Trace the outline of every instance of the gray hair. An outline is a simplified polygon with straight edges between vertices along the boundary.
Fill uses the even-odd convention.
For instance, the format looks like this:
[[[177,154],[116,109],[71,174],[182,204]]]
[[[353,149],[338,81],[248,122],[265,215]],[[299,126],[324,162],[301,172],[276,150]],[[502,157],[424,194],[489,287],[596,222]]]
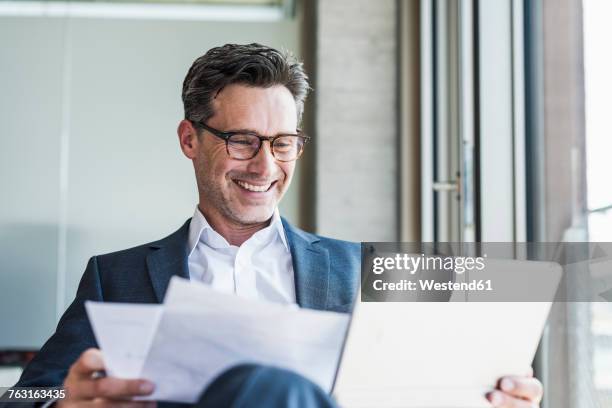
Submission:
[[[205,122],[213,116],[212,99],[225,87],[231,84],[244,84],[250,86],[267,88],[276,85],[285,86],[295,99],[298,125],[301,121],[305,100],[310,89],[307,76],[304,71],[302,62],[296,59],[294,55],[285,51],[281,52],[273,48],[255,43],[245,45],[229,44],[213,48],[194,61],[183,82],[182,97],[184,107],[185,119],[193,121]]]

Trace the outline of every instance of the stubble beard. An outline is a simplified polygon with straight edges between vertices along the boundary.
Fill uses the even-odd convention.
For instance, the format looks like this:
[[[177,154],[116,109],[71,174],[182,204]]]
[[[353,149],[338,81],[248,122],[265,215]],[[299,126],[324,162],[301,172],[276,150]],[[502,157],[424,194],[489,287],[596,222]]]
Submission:
[[[201,194],[204,198],[203,205],[213,210],[232,223],[236,225],[245,226],[249,226],[262,223],[267,221],[272,217],[275,206],[268,210],[268,206],[265,206],[266,210],[266,214],[261,214],[264,208],[259,208],[255,211],[242,212],[238,210],[236,200],[229,196],[225,196],[223,191],[220,186],[208,177],[201,177],[199,182],[198,182]]]

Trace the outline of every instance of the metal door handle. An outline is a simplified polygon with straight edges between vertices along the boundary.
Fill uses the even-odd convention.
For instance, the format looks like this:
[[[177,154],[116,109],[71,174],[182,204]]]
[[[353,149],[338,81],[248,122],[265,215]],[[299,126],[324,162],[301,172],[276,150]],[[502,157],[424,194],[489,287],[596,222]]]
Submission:
[[[458,183],[454,181],[447,181],[445,182],[434,182],[432,187],[434,191],[443,192],[454,192],[458,191]]]

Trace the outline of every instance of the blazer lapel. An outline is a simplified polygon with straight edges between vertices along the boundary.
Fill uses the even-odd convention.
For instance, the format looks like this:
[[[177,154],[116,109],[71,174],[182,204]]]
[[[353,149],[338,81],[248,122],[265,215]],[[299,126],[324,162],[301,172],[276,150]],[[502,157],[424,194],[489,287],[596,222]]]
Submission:
[[[190,220],[188,220],[179,230],[167,237],[159,241],[150,244],[151,252],[146,258],[149,276],[158,302],[162,302],[171,278],[174,275],[189,279],[187,260],[187,243]]]
[[[290,248],[294,273],[296,294],[297,302],[301,307],[322,310],[327,309],[327,303],[329,286],[330,266],[329,252],[325,249],[316,244],[319,240],[316,236],[304,232],[292,226],[283,218],[282,220],[288,244]]]

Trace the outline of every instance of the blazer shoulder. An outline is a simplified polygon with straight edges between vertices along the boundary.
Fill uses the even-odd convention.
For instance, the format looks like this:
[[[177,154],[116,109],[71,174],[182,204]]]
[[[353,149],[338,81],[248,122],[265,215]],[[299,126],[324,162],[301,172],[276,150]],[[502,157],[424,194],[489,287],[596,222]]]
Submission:
[[[107,262],[110,261],[117,260],[119,261],[127,259],[136,258],[134,257],[140,258],[144,256],[149,252],[151,243],[148,243],[121,250],[106,253],[95,255],[98,260]]]
[[[333,255],[344,254],[360,259],[361,249],[361,243],[337,239],[324,236],[304,231],[296,227],[283,218],[283,223],[286,235],[297,236],[309,243],[326,249],[332,253]]]
[[[346,251],[352,254],[360,254],[361,250],[361,243],[343,240],[327,237],[325,236],[315,235],[319,240],[319,244],[331,250],[342,251]]]

